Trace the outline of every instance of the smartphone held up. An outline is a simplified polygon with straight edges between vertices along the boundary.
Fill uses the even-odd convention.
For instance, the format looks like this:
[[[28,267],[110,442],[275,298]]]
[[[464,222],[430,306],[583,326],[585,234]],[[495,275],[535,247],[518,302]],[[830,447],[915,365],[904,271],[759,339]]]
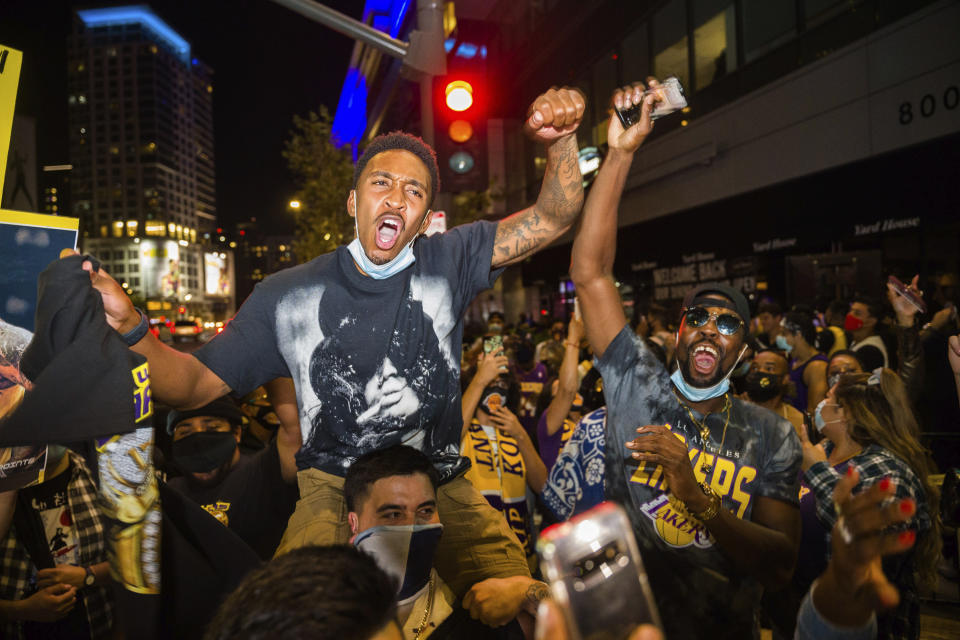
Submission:
[[[682,85],[676,77],[668,77],[661,83],[644,91],[640,102],[626,109],[613,108],[625,130],[640,121],[643,102],[649,94],[656,97],[651,114],[652,121],[685,108],[687,104]]]
[[[605,502],[565,522],[545,529],[537,544],[544,575],[551,588],[553,596],[566,616],[572,640],[619,640],[627,638],[637,625],[646,624],[661,626],[659,616],[629,520],[622,508],[612,502]]]

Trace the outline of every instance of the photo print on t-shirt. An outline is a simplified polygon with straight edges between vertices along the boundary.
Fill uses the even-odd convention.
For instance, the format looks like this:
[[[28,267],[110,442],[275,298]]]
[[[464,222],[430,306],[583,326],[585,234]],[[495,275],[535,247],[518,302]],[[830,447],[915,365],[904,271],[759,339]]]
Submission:
[[[300,458],[316,468],[347,467],[362,453],[401,443],[416,447],[435,458],[438,453],[457,458],[456,437],[451,439],[444,415],[459,379],[459,362],[453,359],[450,334],[457,324],[451,313],[451,296],[446,279],[412,276],[400,299],[387,293],[381,315],[374,316],[356,309],[338,287],[320,285],[297,288],[283,295],[276,309],[277,343],[298,388],[300,422],[304,445]],[[389,304],[391,298],[400,304]]]

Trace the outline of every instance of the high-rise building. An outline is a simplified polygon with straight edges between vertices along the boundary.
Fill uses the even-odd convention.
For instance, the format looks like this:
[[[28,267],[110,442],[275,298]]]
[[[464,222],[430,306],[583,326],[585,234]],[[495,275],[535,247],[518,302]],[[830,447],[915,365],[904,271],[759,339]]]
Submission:
[[[148,7],[142,5],[76,10],[68,57],[71,182],[73,214],[81,219],[82,246],[102,259],[110,273],[127,284],[129,290],[146,299],[149,311],[162,312],[192,301],[188,314],[199,315],[217,305],[202,306],[206,292],[212,288],[222,296],[224,287],[205,287],[204,234],[216,228],[212,102],[212,69],[191,55],[191,45]]]

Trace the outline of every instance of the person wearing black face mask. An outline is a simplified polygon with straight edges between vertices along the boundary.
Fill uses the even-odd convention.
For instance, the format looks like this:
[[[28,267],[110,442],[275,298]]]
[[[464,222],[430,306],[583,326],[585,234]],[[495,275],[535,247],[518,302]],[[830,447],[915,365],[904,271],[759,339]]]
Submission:
[[[779,351],[767,349],[759,352],[754,356],[745,380],[745,391],[748,399],[755,404],[768,409],[781,416],[790,422],[799,435],[805,427],[806,416],[783,399],[791,389],[788,363],[785,356]]]
[[[173,437],[172,452],[173,463],[184,475],[169,480],[169,485],[200,505],[215,518],[233,531],[263,559],[269,559],[274,553],[298,498],[298,489],[284,480],[276,437],[265,448],[254,455],[243,455],[239,448],[243,415],[228,397],[222,397],[203,407],[184,411],[171,411],[167,418],[168,431]]]

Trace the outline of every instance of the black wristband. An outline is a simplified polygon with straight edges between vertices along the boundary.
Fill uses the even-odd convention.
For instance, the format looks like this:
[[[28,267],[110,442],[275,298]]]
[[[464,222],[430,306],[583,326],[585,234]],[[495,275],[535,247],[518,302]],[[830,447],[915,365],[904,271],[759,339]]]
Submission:
[[[135,308],[140,316],[140,321],[136,327],[130,331],[121,335],[121,337],[127,345],[132,347],[140,341],[146,335],[149,330],[149,324],[146,314],[138,308]]]

